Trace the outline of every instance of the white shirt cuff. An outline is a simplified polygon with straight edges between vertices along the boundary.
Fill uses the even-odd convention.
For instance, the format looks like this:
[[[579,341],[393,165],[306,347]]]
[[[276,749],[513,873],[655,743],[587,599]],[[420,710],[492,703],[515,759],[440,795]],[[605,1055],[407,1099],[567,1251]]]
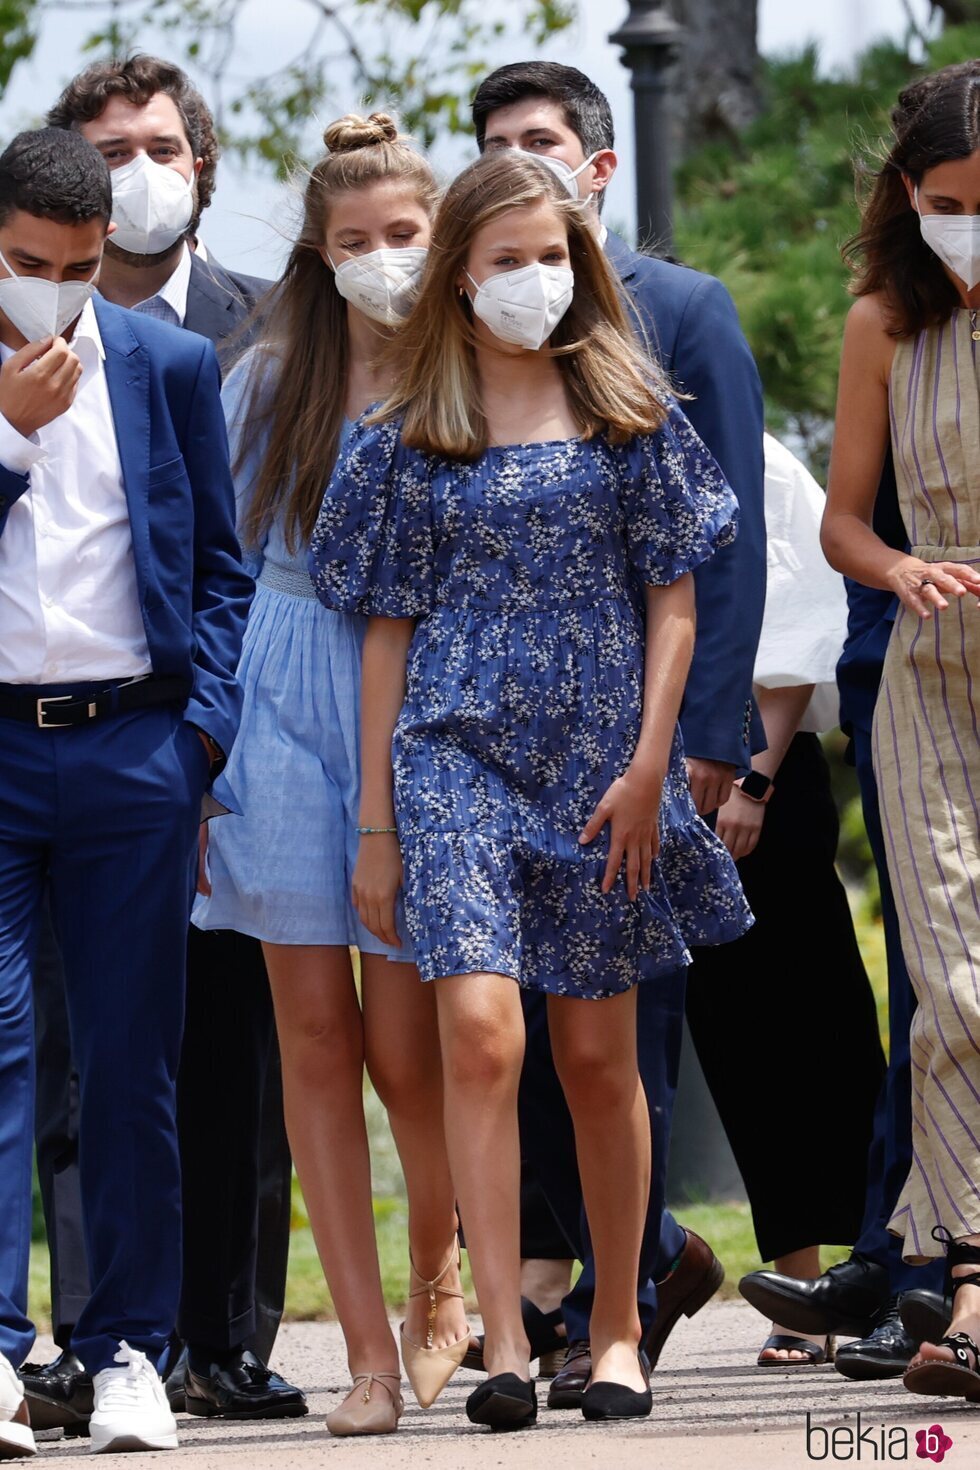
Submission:
[[[39,442],[36,434],[30,438],[23,437],[0,413],[0,464],[14,474],[25,475],[37,463],[45,459],[45,452]]]

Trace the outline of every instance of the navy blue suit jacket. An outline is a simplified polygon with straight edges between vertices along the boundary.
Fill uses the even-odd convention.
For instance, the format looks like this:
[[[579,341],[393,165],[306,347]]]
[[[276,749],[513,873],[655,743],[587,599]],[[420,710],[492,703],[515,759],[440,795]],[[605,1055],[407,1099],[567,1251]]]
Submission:
[[[271,288],[272,282],[227,270],[212,256],[206,261],[193,254],[183,327],[206,337],[217,345],[229,337],[241,326],[256,303]],[[243,342],[238,345],[242,350],[247,343]]]
[[[695,571],[698,635],[680,716],[686,754],[749,768],[752,752],[765,748],[765,735],[750,693],[765,600],[766,572],[763,441],[764,415],[760,379],[729,293],[718,279],[673,263],[633,252],[618,236],[608,234],[605,251],[632,299],[642,332],[676,387],[693,395],[680,405],[732,485],[741,509],[736,541]]]
[[[846,579],[849,614],[847,640],[837,668],[841,725],[848,735],[856,728],[870,735],[885,656],[900,602],[893,594]],[[896,549],[908,551],[908,537],[900,512],[892,455],[888,451],[873,512],[873,528],[886,543]]]
[[[217,358],[211,343],[191,332],[118,307],[96,297],[94,305],[105,352],[105,371],[129,512],[140,607],[154,675],[185,679],[189,694],[184,716],[207,732],[227,754],[232,745],[240,719],[241,691],[235,675],[253,584],[241,567]],[[0,535],[12,504],[29,489],[29,478],[0,467]]]

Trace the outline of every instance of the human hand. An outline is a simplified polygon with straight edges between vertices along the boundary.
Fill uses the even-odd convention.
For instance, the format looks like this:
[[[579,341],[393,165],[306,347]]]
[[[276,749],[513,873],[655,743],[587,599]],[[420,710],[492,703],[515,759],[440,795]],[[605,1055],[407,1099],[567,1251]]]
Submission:
[[[82,370],[81,362],[61,336],[26,345],[8,359],[0,369],[0,413],[17,432],[27,438],[63,414],[72,404]]]
[[[766,805],[743,796],[735,787],[731,795],[718,811],[715,828],[716,833],[736,861],[747,856],[755,849],[762,831]]]
[[[355,908],[366,928],[386,945],[397,948],[401,945],[395,918],[395,901],[403,880],[403,868],[397,833],[375,833],[361,838],[352,881],[352,895]]]
[[[611,783],[578,838],[583,846],[593,841],[608,822],[610,828],[609,853],[601,887],[603,894],[611,891],[625,857],[627,895],[634,901],[640,889],[649,890],[652,866],[660,848],[659,815],[664,775],[630,765],[624,775]]]
[[[697,812],[703,816],[715,811],[727,802],[732,792],[732,786],[736,773],[735,765],[719,761],[688,756],[686,763],[692,798]]]
[[[945,610],[949,605],[949,597],[960,598],[970,592],[980,600],[980,572],[967,563],[944,561],[930,563],[910,555],[903,555],[886,574],[889,587],[907,608],[921,618],[927,620],[932,617],[934,609]]]
[[[200,895],[207,897],[211,896],[212,886],[207,871],[208,835],[208,821],[202,821],[199,828],[199,841],[197,891]]]

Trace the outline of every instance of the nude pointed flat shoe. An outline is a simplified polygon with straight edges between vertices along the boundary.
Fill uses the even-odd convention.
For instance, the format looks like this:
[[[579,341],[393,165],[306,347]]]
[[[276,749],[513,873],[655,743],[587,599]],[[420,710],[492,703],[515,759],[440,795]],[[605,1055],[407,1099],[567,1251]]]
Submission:
[[[400,1390],[401,1378],[398,1374],[370,1373],[354,1375],[353,1389],[363,1387],[363,1391],[351,1401],[353,1390],[348,1393],[347,1400],[325,1417],[325,1425],[333,1436],[377,1435],[395,1432],[404,1409],[404,1403]],[[383,1392],[376,1395],[371,1394],[376,1383]],[[388,1382],[397,1386],[393,1389],[388,1386]]]
[[[470,1334],[468,1330],[462,1338],[445,1347],[434,1347],[433,1340],[437,1309],[437,1293],[463,1300],[463,1292],[440,1285],[452,1266],[460,1263],[459,1245],[456,1241],[448,1261],[437,1277],[430,1281],[420,1276],[410,1258],[412,1272],[421,1284],[417,1289],[410,1291],[410,1299],[427,1293],[429,1302],[426,1342],[422,1344],[416,1343],[406,1335],[404,1322],[400,1328],[401,1353],[405,1371],[417,1400],[422,1408],[427,1408],[434,1402],[461,1364],[470,1346]]]

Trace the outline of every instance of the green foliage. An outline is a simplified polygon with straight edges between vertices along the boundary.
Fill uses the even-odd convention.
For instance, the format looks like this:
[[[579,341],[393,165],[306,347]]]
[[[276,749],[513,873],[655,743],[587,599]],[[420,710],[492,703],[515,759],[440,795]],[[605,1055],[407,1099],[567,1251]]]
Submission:
[[[296,54],[258,76],[241,39],[246,26],[267,12],[267,0],[74,0],[72,9],[92,12],[93,31],[84,48],[94,55],[117,55],[139,46],[147,50],[147,37],[164,33],[169,54],[204,73],[226,150],[286,174],[294,160],[319,147],[318,121],[357,106],[394,107],[406,130],[428,147],[440,133],[457,133],[469,130],[468,100],[479,78],[486,73],[488,49],[507,35],[535,49],[574,21],[576,0],[498,0],[492,5],[469,0],[282,0],[282,13],[307,24]],[[57,14],[64,0],[0,0],[0,18],[8,10]],[[0,51],[8,75],[18,59],[4,36]]]
[[[712,146],[692,157],[679,172],[676,251],[687,263],[720,276],[734,294],[766,388],[768,420],[775,432],[790,430],[801,439],[816,473],[825,468],[833,416],[840,340],[849,298],[840,248],[856,230],[855,159],[875,167],[875,156],[888,129],[888,114],[902,86],[919,71],[901,45],[880,44],[865,52],[851,77],[822,75],[815,47],[764,62],[763,110],[734,150]],[[930,46],[924,69],[980,55],[980,26],[948,30]]]
[[[1,99],[17,64],[32,53],[36,39],[36,22],[37,0],[0,0],[0,97]]]

